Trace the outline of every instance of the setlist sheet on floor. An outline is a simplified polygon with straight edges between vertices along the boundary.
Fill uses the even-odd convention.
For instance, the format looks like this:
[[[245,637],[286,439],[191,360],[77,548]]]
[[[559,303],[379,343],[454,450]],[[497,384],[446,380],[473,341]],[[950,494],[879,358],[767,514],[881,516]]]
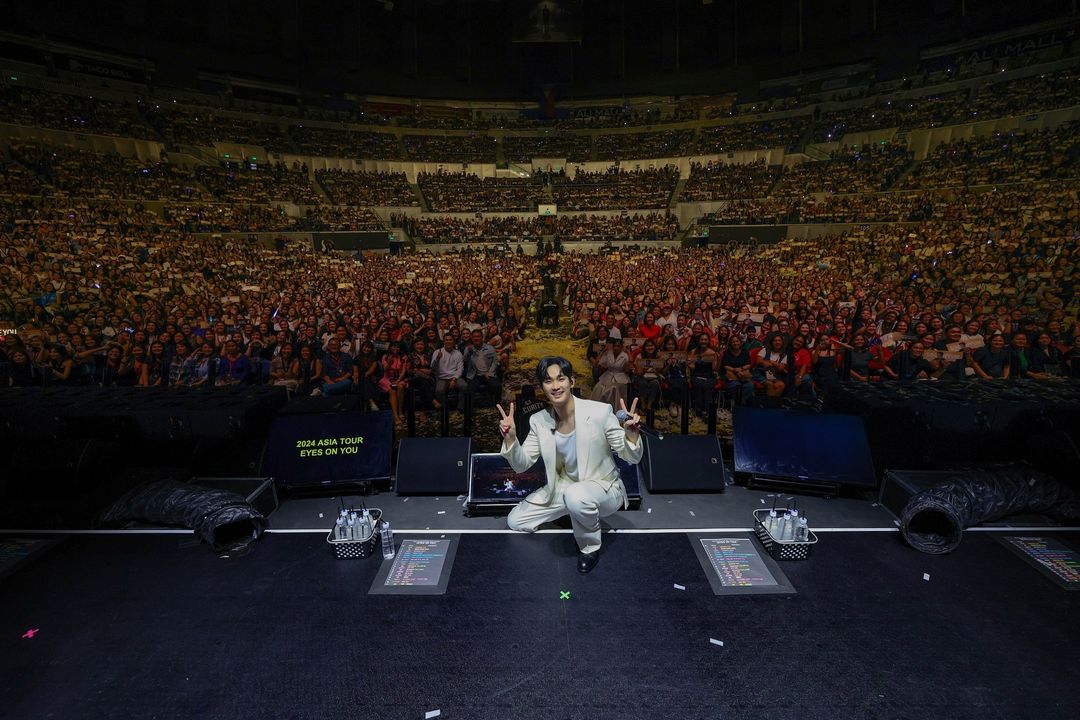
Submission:
[[[689,538],[698,559],[714,593],[718,595],[771,594],[792,594],[796,592],[774,559],[768,555],[752,535],[744,533],[726,533],[722,535],[689,534]]]
[[[1080,554],[1054,537],[1030,536],[996,536],[996,540],[1063,589],[1074,591],[1080,590]]]
[[[429,537],[415,538],[404,537],[399,541],[395,557],[391,560],[384,560],[368,594],[413,595],[438,595],[446,592],[459,540],[458,536],[448,535],[440,538]]]

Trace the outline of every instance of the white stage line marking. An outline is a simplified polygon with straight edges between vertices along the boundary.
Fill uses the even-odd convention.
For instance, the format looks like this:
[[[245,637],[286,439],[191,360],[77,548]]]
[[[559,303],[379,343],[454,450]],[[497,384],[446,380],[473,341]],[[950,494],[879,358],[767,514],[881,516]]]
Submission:
[[[193,531],[184,529],[126,529],[104,530],[64,529],[14,529],[0,528],[0,533],[28,535],[182,535],[193,536]],[[744,532],[754,532],[752,527],[714,527],[710,528],[617,528],[618,532],[625,534],[690,534]],[[1080,527],[1015,526],[1011,527],[981,527],[969,528],[964,532],[998,532],[1002,533],[1031,532],[1053,533],[1064,532],[1080,532]],[[406,533],[497,534],[522,534],[508,529],[442,529],[432,530],[428,529],[395,529],[395,533]],[[899,528],[874,528],[866,527],[844,528],[814,528],[814,533],[899,533]],[[265,532],[279,534],[327,534],[327,528],[270,528]],[[572,529],[543,529],[536,533],[549,533],[572,534]]]

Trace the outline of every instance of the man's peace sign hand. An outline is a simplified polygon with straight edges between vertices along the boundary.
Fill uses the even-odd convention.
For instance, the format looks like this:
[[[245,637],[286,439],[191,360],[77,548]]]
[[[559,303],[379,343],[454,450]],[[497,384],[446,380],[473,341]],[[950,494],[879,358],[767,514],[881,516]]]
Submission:
[[[628,410],[624,400],[620,398],[620,409],[629,416],[623,423],[624,430],[631,436],[631,439],[635,439],[639,432],[639,427],[642,419],[636,413],[636,407],[638,402],[638,398],[634,399],[630,408]]]
[[[515,405],[512,401],[509,406],[509,412],[505,411],[500,404],[497,408],[501,416],[499,424],[499,430],[507,447],[511,446],[516,436],[516,425],[514,419]]]

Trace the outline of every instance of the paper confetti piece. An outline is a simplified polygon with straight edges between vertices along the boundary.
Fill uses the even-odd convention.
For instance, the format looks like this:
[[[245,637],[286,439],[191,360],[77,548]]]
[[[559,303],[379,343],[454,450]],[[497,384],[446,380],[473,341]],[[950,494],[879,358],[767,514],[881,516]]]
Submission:
[[[324,517],[323,513],[319,513],[318,516],[319,518],[323,518]]]
[[[923,576],[922,575],[924,581],[929,581],[930,579],[930,574],[928,573],[924,573]]]
[[[39,627],[34,629],[28,629],[27,632],[22,635],[22,639],[31,639],[40,631]]]
[[[441,714],[441,710],[437,709],[435,710],[429,711],[425,713],[425,720],[429,720],[432,718],[439,717]]]
[[[873,502],[872,507],[878,507],[878,503],[874,503]]]
[[[765,499],[763,498],[760,499],[761,504],[765,504]]]
[[[712,638],[710,638],[710,643],[716,645],[720,646],[724,646],[724,642],[723,641]]]
[[[689,511],[689,514],[692,516],[696,517],[696,513],[695,515],[694,511]]]
[[[648,508],[647,510],[647,514],[651,514],[652,512],[652,508]]]
[[[683,591],[686,590],[685,586],[678,584],[673,584],[674,589]]]
[[[893,520],[894,526],[895,524],[898,528],[900,525],[900,521],[898,520]]]
[[[438,515],[442,515],[446,513],[446,511],[438,511],[437,513]]]
[[[406,496],[403,500],[403,502],[408,502],[409,498],[407,497]]]

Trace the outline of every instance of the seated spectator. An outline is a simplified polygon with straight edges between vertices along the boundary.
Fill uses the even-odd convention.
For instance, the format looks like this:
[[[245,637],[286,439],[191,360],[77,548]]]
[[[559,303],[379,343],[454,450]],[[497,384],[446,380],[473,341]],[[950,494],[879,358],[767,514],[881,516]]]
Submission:
[[[217,369],[216,386],[236,385],[246,382],[251,368],[248,356],[241,353],[239,343],[235,340],[230,339],[225,342],[223,355],[219,359]]]
[[[707,418],[709,409],[717,382],[717,374],[720,358],[718,354],[711,346],[711,338],[708,333],[702,332],[699,324],[695,346],[690,350],[687,362],[689,370],[691,383],[691,398],[693,410],[702,418]]]
[[[461,351],[457,349],[454,336],[448,332],[443,338],[443,345],[432,354],[431,365],[436,378],[435,395],[434,403],[437,408],[446,404],[446,393],[451,390],[457,390],[459,381],[464,376],[464,360]]]
[[[375,399],[377,395],[377,383],[381,376],[381,371],[379,367],[379,356],[372,341],[366,339],[362,341],[353,361],[353,384],[367,401],[369,409],[375,411],[379,409]]]
[[[612,340],[598,358],[597,365],[601,372],[598,380],[592,390],[591,399],[597,401],[607,403],[612,406],[614,412],[621,408],[620,402],[625,402],[627,398],[627,387],[630,381],[627,371],[630,360],[628,355],[623,348],[622,340]]]
[[[1062,354],[1053,343],[1049,332],[1042,332],[1038,334],[1036,343],[1031,352],[1030,364],[1025,377],[1041,380],[1061,378],[1066,376],[1066,368]]]
[[[322,383],[321,387],[312,391],[311,395],[342,395],[350,392],[353,386],[353,358],[342,351],[340,339],[335,335],[328,339],[326,346],[326,351],[322,356]]]
[[[1005,337],[999,332],[991,336],[989,345],[976,350],[972,357],[974,370],[977,377],[983,380],[1007,380],[1010,376],[1011,371],[1010,362],[1010,352],[1006,348]]]
[[[324,382],[325,375],[321,361],[310,344],[302,343],[299,348],[298,356],[299,372],[299,384],[296,391],[302,395],[313,395],[320,390]]]
[[[930,378],[936,368],[924,358],[925,347],[922,341],[917,340],[911,343],[908,348],[893,355],[883,369],[885,376],[903,383],[908,383],[918,380],[926,380]]]
[[[299,361],[293,354],[293,347],[291,343],[285,342],[280,345],[279,351],[272,359],[270,365],[269,378],[272,385],[285,387],[291,391],[295,391],[300,383],[300,366]]]
[[[646,339],[642,345],[641,350],[632,361],[633,371],[632,380],[636,390],[636,394],[640,401],[640,409],[642,413],[650,413],[656,409],[661,393],[660,372],[663,366],[656,343],[655,339]]]
[[[484,340],[484,333],[480,330],[474,330],[469,336],[469,343],[462,353],[463,357],[465,392],[459,392],[459,410],[464,410],[467,397],[472,398],[479,390],[484,389],[497,399],[501,398],[502,388],[497,354],[494,348]]]
[[[402,351],[401,344],[392,341],[389,345],[388,352],[381,358],[382,375],[377,385],[379,391],[387,395],[395,424],[400,424],[404,422],[404,418],[402,414],[404,402],[404,394],[409,384],[408,375],[410,367],[408,358]]]
[[[790,352],[793,369],[791,376],[791,389],[800,394],[807,393],[812,399],[817,397],[813,382],[812,359],[811,353],[807,348],[807,338],[803,335],[798,334],[793,336],[790,342]]]
[[[725,385],[735,404],[740,405],[746,405],[753,397],[755,389],[752,377],[752,362],[750,353],[744,344],[743,338],[739,335],[733,335],[729,341],[720,359],[720,368],[723,373]]]
[[[791,358],[784,348],[784,337],[780,332],[775,332],[768,337],[764,345],[751,354],[752,375],[755,385],[763,388],[768,397],[779,397],[784,394],[788,377],[791,367]]]
[[[419,338],[414,341],[412,351],[408,358],[408,387],[415,390],[418,403],[421,408],[434,408],[436,381],[431,361],[432,353],[428,351],[426,340]]]

